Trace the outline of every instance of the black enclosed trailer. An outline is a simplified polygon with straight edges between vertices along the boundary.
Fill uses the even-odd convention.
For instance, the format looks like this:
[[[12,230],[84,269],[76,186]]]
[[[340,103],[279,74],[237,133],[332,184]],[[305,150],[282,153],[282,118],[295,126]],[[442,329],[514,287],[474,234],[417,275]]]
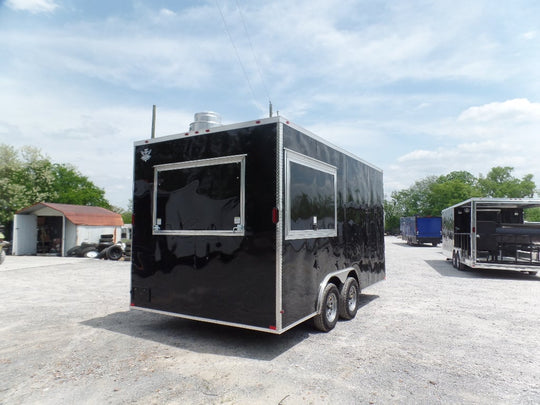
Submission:
[[[540,268],[540,223],[528,223],[524,221],[524,210],[532,208],[540,207],[540,199],[482,198],[472,198],[442,210],[443,254],[452,261],[453,266],[461,270],[467,267],[475,269],[491,269],[519,271],[535,275]]]
[[[383,207],[383,180],[381,170],[330,144],[321,138],[279,116],[238,124],[197,129],[174,135],[135,142],[134,171],[131,308],[154,311],[187,318],[275,333],[281,333],[310,318],[315,318],[315,326],[325,331],[333,328],[339,316],[350,319],[357,313],[360,290],[385,278]]]

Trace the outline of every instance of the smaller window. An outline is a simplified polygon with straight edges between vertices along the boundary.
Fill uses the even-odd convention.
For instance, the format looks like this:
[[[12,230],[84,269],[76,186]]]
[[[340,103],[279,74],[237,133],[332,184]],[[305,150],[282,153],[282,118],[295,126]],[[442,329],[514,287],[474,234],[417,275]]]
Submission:
[[[299,239],[337,236],[336,224],[337,220],[336,197],[337,192],[336,181],[337,171],[336,167],[290,150],[285,150],[285,168],[286,194],[285,200],[286,208],[285,217],[286,239]]]

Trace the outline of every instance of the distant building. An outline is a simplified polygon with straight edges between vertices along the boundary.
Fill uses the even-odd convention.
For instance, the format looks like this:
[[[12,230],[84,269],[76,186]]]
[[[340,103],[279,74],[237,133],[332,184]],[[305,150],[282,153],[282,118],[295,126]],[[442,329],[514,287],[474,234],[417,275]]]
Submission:
[[[100,207],[51,203],[39,203],[20,210],[14,215],[13,234],[13,242],[12,255],[30,255],[43,254],[65,256],[68,250],[85,242],[90,243],[97,243],[102,235],[113,235],[113,242],[121,240],[121,230],[123,223],[121,215]]]

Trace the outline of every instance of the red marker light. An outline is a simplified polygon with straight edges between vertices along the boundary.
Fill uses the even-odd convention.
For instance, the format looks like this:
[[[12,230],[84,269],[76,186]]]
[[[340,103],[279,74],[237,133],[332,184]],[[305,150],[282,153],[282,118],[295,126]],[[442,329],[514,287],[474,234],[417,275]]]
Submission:
[[[269,329],[273,330],[277,330],[276,326],[271,325],[270,324]]]
[[[277,224],[279,220],[279,210],[277,208],[273,208],[272,211],[272,222],[275,224]]]

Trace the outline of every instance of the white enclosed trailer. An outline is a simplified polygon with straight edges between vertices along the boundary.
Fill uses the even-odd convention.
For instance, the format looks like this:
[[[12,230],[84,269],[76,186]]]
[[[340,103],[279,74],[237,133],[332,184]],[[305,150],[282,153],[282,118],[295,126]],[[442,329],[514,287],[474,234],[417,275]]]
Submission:
[[[540,206],[540,199],[479,198],[472,198],[442,210],[442,230],[443,252],[447,258],[452,260],[453,266],[461,270],[466,267],[477,269],[489,269],[510,270],[536,274],[540,268],[540,223],[528,223],[524,221],[524,210]]]

